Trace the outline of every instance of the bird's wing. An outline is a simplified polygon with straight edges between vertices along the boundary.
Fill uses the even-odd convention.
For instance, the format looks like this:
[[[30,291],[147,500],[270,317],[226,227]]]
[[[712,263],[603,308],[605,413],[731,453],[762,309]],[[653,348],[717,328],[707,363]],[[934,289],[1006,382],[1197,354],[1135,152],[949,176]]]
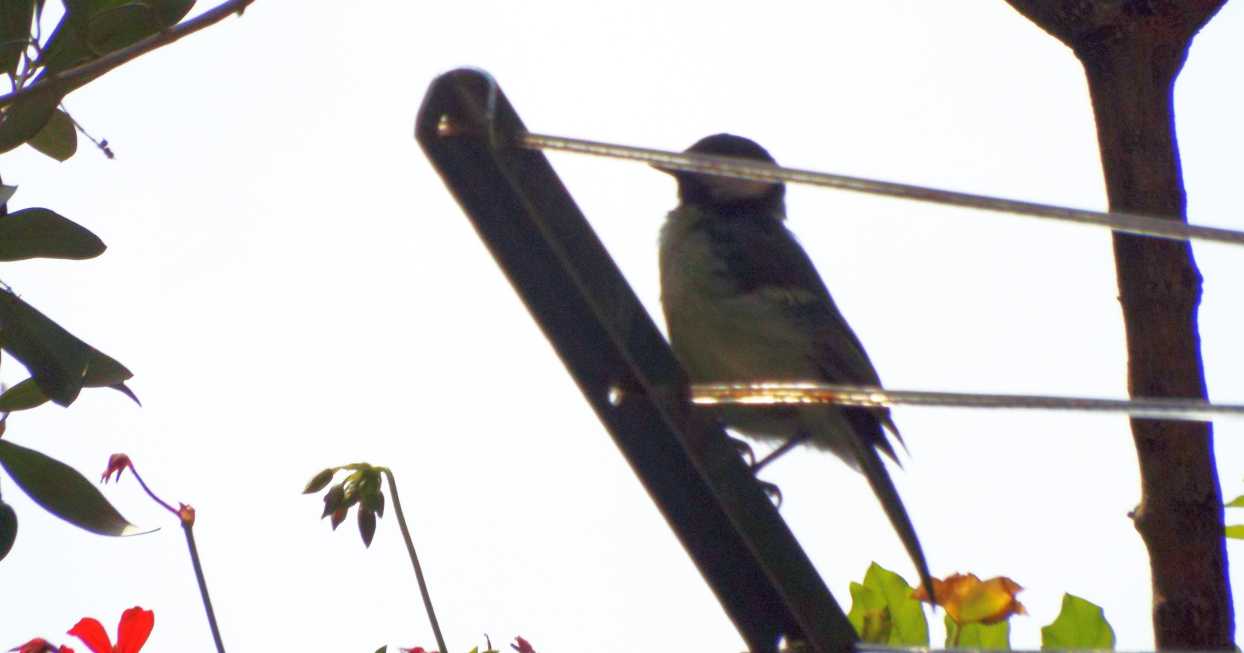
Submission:
[[[752,259],[765,262],[756,264],[763,267],[753,279],[759,283],[749,292],[766,294],[767,303],[781,305],[786,318],[814,334],[805,353],[828,381],[880,385],[879,377],[860,341],[841,314],[808,256],[792,234],[780,223],[777,229],[766,229],[757,242],[752,242]],[[894,458],[894,453],[884,435],[883,424],[899,436],[887,409],[847,409],[842,410],[852,426],[851,446],[856,460],[915,565],[925,587],[933,588],[928,566],[916,533],[899,495],[878,453],[878,448]]]
[[[763,292],[777,294],[776,288],[784,288],[786,310],[791,318],[798,321],[814,334],[808,355],[826,381],[881,386],[880,378],[863,345],[838,308],[807,254],[792,233],[779,224],[779,229],[766,233],[764,238],[765,258],[784,268],[784,278],[769,277],[778,283]],[[897,457],[880,427],[888,428],[905,450],[906,446],[886,407],[866,412],[878,422],[877,433],[872,443],[898,463]],[[863,429],[871,434],[874,429]]]
[[[862,344],[837,307],[811,260],[790,231],[777,221],[773,221],[763,229],[749,234],[748,255],[735,260],[727,259],[732,278],[746,280],[738,290],[742,294],[761,294],[768,305],[780,307],[786,319],[797,325],[800,332],[814,334],[807,355],[828,381],[880,385],[880,379]]]

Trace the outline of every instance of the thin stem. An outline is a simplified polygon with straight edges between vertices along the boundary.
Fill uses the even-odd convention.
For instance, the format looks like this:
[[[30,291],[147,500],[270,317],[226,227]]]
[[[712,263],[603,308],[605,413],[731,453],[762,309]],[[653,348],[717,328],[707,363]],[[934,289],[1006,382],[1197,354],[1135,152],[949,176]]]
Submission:
[[[59,107],[71,121],[76,130],[87,138],[109,159],[115,159],[115,154],[111,149],[106,139],[98,140],[81,125],[67,108],[63,101]]]
[[[171,513],[180,517],[180,513],[178,509],[174,508],[155,494],[148,486],[138,472],[135,466],[131,462],[128,466],[133,475],[137,480],[142,488],[152,499]]]
[[[39,44],[41,40],[41,19],[35,21],[35,32],[21,55],[20,75],[15,78],[11,75],[9,76],[13,81],[13,91],[18,90],[26,84],[37,69],[36,62],[42,57],[43,53]],[[31,49],[35,52],[35,57],[31,57]]]
[[[156,495],[145,482],[131,461],[126,465],[137,480],[144,491],[156,502],[170,512],[177,516],[182,525],[185,535],[194,573],[199,586],[201,597],[216,647],[217,653],[224,653],[223,643],[219,631],[193,533],[194,512],[191,507],[183,504],[181,509],[176,509]]]
[[[434,636],[440,653],[448,653],[431,600],[424,577],[404,515],[395,483],[394,476],[389,468],[385,467],[380,469],[387,479],[394,509],[416,576],[420,591]]]
[[[193,525],[191,521],[183,520],[182,523],[194,571],[199,587],[203,603],[216,648],[218,653],[224,653],[223,644],[209,594],[193,533]]]

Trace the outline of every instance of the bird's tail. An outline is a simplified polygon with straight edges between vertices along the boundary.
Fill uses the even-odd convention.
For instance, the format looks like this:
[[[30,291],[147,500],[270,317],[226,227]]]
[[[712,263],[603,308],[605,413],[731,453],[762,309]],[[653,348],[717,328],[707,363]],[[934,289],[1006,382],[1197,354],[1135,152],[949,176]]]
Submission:
[[[921,582],[928,591],[932,603],[936,605],[932,580],[924,554],[917,535],[895,486],[876,449],[863,442],[857,437],[851,437],[860,468],[875,493],[892,525],[902,541],[912,561],[916,567]]]
[[[878,416],[883,427],[882,438],[885,444],[883,451],[901,468],[902,464],[887,440],[884,436],[885,431],[889,431],[900,445],[906,455],[910,457],[910,452],[897,426],[892,419],[888,409],[882,409]]]

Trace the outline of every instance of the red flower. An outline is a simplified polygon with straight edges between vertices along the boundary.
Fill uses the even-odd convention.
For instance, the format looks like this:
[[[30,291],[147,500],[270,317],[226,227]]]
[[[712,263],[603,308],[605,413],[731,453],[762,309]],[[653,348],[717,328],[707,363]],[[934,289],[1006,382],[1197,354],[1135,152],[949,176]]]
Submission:
[[[101,478],[101,483],[106,483],[111,475],[115,473],[115,480],[119,482],[123,471],[127,468],[133,467],[131,461],[127,455],[122,453],[110,455],[107,467]]]
[[[511,644],[511,648],[520,653],[536,653],[531,644],[521,636],[516,636],[514,644]]]
[[[429,653],[422,647],[417,646],[412,648],[401,648],[398,650],[402,653]],[[437,653],[438,652],[434,651],[430,653]]]
[[[113,646],[104,628],[95,618],[83,618],[67,633],[80,639],[94,653],[138,653],[147,640],[154,624],[154,613],[136,606],[123,612],[118,627],[117,645]]]
[[[55,647],[46,640],[42,638],[35,638],[15,648],[9,649],[10,652],[25,653],[74,653],[73,649],[66,646]]]

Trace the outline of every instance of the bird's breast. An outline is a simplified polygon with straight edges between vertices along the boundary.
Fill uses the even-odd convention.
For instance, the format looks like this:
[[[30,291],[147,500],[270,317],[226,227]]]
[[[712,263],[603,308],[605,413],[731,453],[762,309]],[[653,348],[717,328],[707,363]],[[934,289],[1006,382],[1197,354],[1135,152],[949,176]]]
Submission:
[[[736,256],[741,253],[724,247],[722,242],[695,220],[674,212],[662,230],[660,260],[662,303],[672,347],[676,356],[695,382],[741,382],[778,379],[807,378],[817,371],[807,356],[806,332],[789,323],[786,312],[774,303],[780,303],[766,288],[750,288],[736,280],[723,253]]]

